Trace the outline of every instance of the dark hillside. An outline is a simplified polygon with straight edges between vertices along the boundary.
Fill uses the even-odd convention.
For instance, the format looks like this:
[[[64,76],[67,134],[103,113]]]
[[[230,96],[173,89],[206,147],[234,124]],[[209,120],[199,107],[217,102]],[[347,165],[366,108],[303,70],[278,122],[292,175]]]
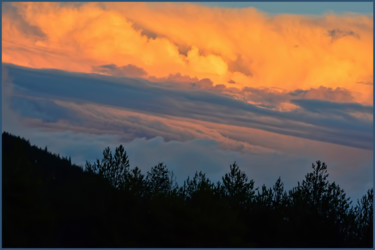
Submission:
[[[71,164],[70,159],[64,158],[34,146],[24,139],[3,132],[2,137],[3,217],[3,247],[218,247],[373,247],[373,190],[371,189],[354,205],[337,183],[329,181],[326,164],[319,161],[312,165],[312,170],[293,190],[285,191],[280,177],[270,189],[264,185],[260,188],[256,188],[253,181],[234,163],[218,183],[213,183],[203,172],[198,172],[192,177],[188,177],[180,187],[174,180],[173,175],[163,163],[158,164],[144,175],[139,168],[131,168],[125,149],[121,145],[113,152],[108,148],[104,149],[102,159],[92,163],[87,162],[84,170],[80,167]]]
[[[103,179],[98,176],[84,172],[80,167],[71,164],[68,160],[31,145],[28,141],[11,135],[7,133],[3,133],[3,218],[3,247],[34,247],[105,246],[111,242],[110,230],[106,227],[110,218],[103,215],[112,215],[112,209],[116,206],[113,198],[116,194],[111,186]]]

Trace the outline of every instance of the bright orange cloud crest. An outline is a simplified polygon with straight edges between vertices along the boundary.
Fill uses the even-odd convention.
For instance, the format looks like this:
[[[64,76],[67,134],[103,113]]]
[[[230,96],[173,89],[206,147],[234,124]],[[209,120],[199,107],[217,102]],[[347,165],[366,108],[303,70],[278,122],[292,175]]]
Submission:
[[[197,4],[179,3],[85,3],[81,4],[57,3],[5,3],[3,7],[3,62],[38,68],[55,68],[72,71],[89,72],[101,65],[115,65],[122,67],[135,68],[146,72],[142,77],[151,79],[168,77],[177,74],[199,79],[209,78],[216,86],[220,84],[241,89],[245,87],[258,88],[275,88],[287,91],[298,89],[308,89],[323,86],[331,88],[344,88],[350,90],[357,102],[372,105],[373,67],[373,29],[372,16],[348,15],[303,16],[297,15],[279,15],[272,17],[253,8],[235,9],[215,8],[205,7]]]

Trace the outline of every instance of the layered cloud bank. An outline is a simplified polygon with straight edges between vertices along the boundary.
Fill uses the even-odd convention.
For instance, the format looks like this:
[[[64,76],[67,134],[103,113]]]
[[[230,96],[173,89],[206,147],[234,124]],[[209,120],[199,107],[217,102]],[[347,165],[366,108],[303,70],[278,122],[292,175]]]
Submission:
[[[327,14],[323,16],[277,15],[270,16],[253,8],[233,9],[205,7],[198,4],[178,3],[85,3],[81,4],[57,3],[4,3],[3,8],[3,62],[11,63],[34,68],[56,68],[70,71],[89,72],[145,78],[154,80],[172,78],[178,83],[181,79],[208,79],[215,85],[236,89],[251,88],[262,88],[271,91],[291,91],[297,89],[316,89],[322,86],[333,89],[340,88],[348,91],[352,99],[360,104],[372,105],[373,33],[372,16]]]
[[[43,122],[37,126],[48,126],[52,123],[52,128],[62,122],[61,126],[67,128],[71,125],[73,130],[90,131],[101,134],[122,134],[125,140],[130,140],[140,137],[150,138],[161,136],[167,140],[177,140],[184,141],[196,138],[208,138],[218,140],[225,147],[225,142],[232,136],[222,131],[235,131],[239,134],[254,134],[259,137],[263,138],[269,134],[276,134],[297,137],[366,149],[372,149],[372,107],[354,103],[341,103],[309,99],[300,99],[298,93],[288,94],[295,97],[289,101],[295,104],[297,108],[292,111],[284,112],[260,108],[255,105],[238,101],[224,95],[206,91],[198,90],[187,91],[159,86],[144,80],[125,78],[106,77],[97,75],[70,73],[59,71],[28,69],[5,64],[4,69],[9,80],[4,80],[5,86],[16,88],[18,94],[12,97],[10,103],[11,107],[20,113],[31,118],[36,118]],[[246,135],[232,138],[234,144],[238,142],[247,142]]]

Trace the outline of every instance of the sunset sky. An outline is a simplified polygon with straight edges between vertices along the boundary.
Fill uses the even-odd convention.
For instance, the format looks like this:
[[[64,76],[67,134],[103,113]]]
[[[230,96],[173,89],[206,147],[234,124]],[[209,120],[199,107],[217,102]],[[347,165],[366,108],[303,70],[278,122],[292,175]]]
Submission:
[[[331,178],[344,188],[350,196],[357,198],[373,185],[373,22],[372,3],[220,3],[20,3],[2,3],[2,129],[25,137],[41,147],[47,146],[51,151],[72,157],[72,161],[83,166],[85,161],[99,158],[104,147],[124,145],[130,156],[130,165],[139,167],[145,172],[160,161],[164,162],[180,181],[200,170],[217,181],[235,160],[257,185],[272,185],[280,175],[287,188],[296,185],[311,168],[311,163],[320,160],[327,162]]]

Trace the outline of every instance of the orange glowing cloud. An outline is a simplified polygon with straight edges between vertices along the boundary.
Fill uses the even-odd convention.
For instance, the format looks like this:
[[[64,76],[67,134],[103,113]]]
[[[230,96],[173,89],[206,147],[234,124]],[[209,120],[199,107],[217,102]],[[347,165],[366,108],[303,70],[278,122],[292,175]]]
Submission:
[[[233,9],[205,7],[198,4],[178,3],[85,3],[81,4],[57,3],[7,3],[3,8],[2,32],[3,62],[11,63],[34,68],[56,68],[69,71],[90,72],[103,65],[114,65],[119,68],[132,67],[143,73],[138,76],[150,79],[164,79],[174,75],[188,76],[192,79],[210,79],[214,85],[220,85],[241,90],[245,87],[275,89],[286,91],[324,87],[348,89],[356,102],[372,106],[373,66],[373,29],[372,16],[330,14],[321,16],[282,15],[270,16],[253,8]]]

